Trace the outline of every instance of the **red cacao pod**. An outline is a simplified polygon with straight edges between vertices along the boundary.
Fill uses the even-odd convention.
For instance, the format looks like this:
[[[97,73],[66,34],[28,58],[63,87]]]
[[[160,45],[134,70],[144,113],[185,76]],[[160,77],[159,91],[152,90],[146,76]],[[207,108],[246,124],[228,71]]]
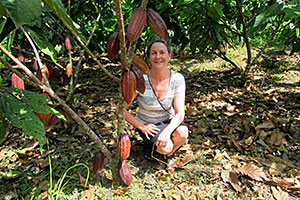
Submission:
[[[53,114],[52,112],[48,113],[39,113],[35,112],[35,113],[40,120],[41,120],[45,127],[46,126],[47,126],[49,122],[53,115]],[[50,98],[48,94],[46,93],[44,93],[40,94],[46,97],[50,100]]]
[[[136,55],[134,55],[133,58],[132,63],[133,61],[133,65],[137,67],[141,70],[143,74],[148,74],[149,69],[148,65],[143,59]]]
[[[118,32],[113,32],[110,37],[109,40],[107,47],[107,51],[109,59],[112,60],[116,58],[119,53],[120,49],[120,44]]]
[[[22,63],[24,63],[25,59],[22,53],[20,53],[22,52],[18,53],[18,60]]]
[[[136,87],[137,91],[138,91],[143,94],[145,91],[145,80],[143,76],[143,74],[140,69],[136,67],[133,64],[131,68],[131,69],[134,73],[136,77]]]
[[[67,51],[70,51],[71,49],[71,45],[70,38],[67,36],[65,40],[65,47]]]
[[[32,67],[34,70],[35,71],[39,70],[38,69],[38,65],[36,60],[33,60],[31,63]]]
[[[122,94],[124,98],[127,103],[127,104],[131,104],[136,95],[136,78],[135,74],[131,71],[127,71],[123,73],[122,82]]]
[[[11,79],[12,87],[20,89],[25,89],[25,85],[23,80],[17,75],[14,73],[13,73],[11,77]]]
[[[46,65],[44,63],[42,66],[44,71],[47,78],[48,80],[49,78],[49,71]],[[40,69],[38,69],[38,79],[42,81],[43,84],[45,84],[44,77],[43,79],[42,73]]]
[[[99,151],[95,154],[93,162],[93,172],[96,176],[98,174],[102,171],[104,164],[104,154],[100,151]]]
[[[73,72],[72,71],[72,64],[70,63],[68,63],[66,67],[66,73],[69,78],[71,76]]]
[[[119,137],[118,150],[120,161],[126,160],[129,156],[130,154],[131,144],[129,136],[127,134],[123,134]]]
[[[49,72],[49,76],[53,78],[57,78],[56,79],[60,77],[61,74],[58,67],[54,65],[50,65],[48,68]]]
[[[127,31],[127,35],[129,42],[136,41],[140,36],[144,29],[147,19],[147,13],[145,8],[141,7],[138,7],[134,13],[133,13],[128,26]]]
[[[162,18],[157,12],[150,8],[148,8],[147,11],[147,22],[153,32],[160,37],[166,40],[168,39],[168,34],[167,27],[164,20]]]
[[[118,167],[119,171],[119,176],[120,174],[121,179],[123,182],[124,183],[128,186],[130,186],[132,181],[132,176],[130,171],[129,168],[128,164],[126,160],[122,161],[119,161]]]

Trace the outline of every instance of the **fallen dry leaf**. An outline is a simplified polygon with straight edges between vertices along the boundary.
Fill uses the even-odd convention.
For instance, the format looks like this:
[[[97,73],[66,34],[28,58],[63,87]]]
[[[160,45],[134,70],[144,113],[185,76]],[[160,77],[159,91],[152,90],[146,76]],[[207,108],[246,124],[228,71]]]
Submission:
[[[126,194],[129,190],[130,189],[124,188],[118,188],[116,191],[117,196],[118,195],[122,195]]]
[[[264,181],[269,181],[269,179],[266,175],[262,168],[260,168],[252,164],[248,164],[246,165],[241,168],[236,170],[238,172],[248,176],[253,179],[257,181],[263,182]]]
[[[221,177],[224,182],[227,182],[231,184],[231,185],[236,191],[241,192],[242,192],[242,187],[240,186],[240,182],[238,178],[238,176],[236,172],[231,170],[223,170],[221,173]]]
[[[93,200],[94,198],[93,192],[91,186],[90,188],[82,192],[81,195],[80,199],[83,200]]]
[[[278,190],[276,187],[272,186],[271,188],[273,196],[276,200],[288,200],[289,198],[289,194],[280,189],[280,187],[278,187]]]

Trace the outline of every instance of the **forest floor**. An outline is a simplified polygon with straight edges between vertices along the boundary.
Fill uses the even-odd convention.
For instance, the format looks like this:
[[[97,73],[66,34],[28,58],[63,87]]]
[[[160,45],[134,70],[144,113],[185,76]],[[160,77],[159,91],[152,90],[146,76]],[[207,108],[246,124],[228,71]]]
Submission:
[[[245,85],[241,84],[241,77],[237,70],[229,68],[218,59],[213,62],[198,58],[173,58],[170,67],[185,76],[187,85],[186,100],[186,114],[185,121],[190,129],[189,144],[182,147],[176,154],[175,158],[178,168],[172,173],[168,173],[159,163],[145,159],[142,153],[142,140],[128,123],[125,130],[130,136],[132,147],[128,162],[133,179],[131,186],[113,187],[110,167],[106,166],[100,175],[88,174],[87,166],[92,173],[92,160],[98,148],[77,125],[71,122],[63,122],[47,128],[47,143],[44,147],[45,151],[42,155],[37,142],[16,128],[10,128],[10,132],[0,148],[0,199],[47,199],[47,191],[59,199],[191,199],[199,200],[206,199],[300,199],[300,55],[277,55],[273,52],[260,61],[259,67],[253,67],[249,74],[249,79]],[[84,67],[78,80],[74,107],[87,124],[97,133],[112,152],[117,150],[116,127],[117,128],[115,111],[119,96],[119,85],[107,77],[97,65]],[[107,69],[119,74],[120,66],[107,63]],[[63,88],[56,88],[62,98],[68,93]],[[134,114],[136,112],[136,101],[131,109]],[[83,186],[88,177],[88,187]],[[242,56],[239,60],[243,62]]]

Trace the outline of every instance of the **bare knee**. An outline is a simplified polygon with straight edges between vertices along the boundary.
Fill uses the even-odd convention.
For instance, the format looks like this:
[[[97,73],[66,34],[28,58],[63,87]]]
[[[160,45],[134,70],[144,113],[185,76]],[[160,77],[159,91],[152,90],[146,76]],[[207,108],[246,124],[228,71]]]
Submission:
[[[173,136],[173,137],[181,141],[185,141],[188,137],[188,130],[187,126],[180,126],[174,131]]]

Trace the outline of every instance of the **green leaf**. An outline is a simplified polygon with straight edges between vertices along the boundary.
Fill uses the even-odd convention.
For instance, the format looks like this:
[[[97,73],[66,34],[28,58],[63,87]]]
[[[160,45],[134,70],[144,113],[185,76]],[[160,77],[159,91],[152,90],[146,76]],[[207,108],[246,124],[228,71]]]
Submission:
[[[23,129],[24,132],[29,135],[32,136],[39,141],[41,149],[42,149],[42,145],[44,144],[45,138],[45,132],[43,123],[42,123],[39,119],[32,111],[30,106],[14,97],[6,93],[0,93],[2,96],[0,99],[0,104],[9,121],[15,126],[19,128]]]
[[[0,1],[8,11],[9,15],[13,20],[15,22],[16,26],[19,26],[23,24],[28,24],[32,22],[40,16],[41,14],[42,9],[41,0],[0,0]]]
[[[60,0],[43,0],[50,9],[59,17],[61,21],[63,21],[68,24],[68,25],[76,34],[76,35],[80,37],[85,44],[87,42],[86,38],[84,38],[83,34],[78,30],[79,26],[74,22],[73,21],[68,15],[65,10]]]
[[[0,145],[5,138],[7,133],[8,123],[6,119],[6,115],[5,115],[1,106],[0,104]]]
[[[0,15],[5,16],[9,15],[8,14],[6,9],[2,3],[0,1]]]
[[[35,43],[39,48],[42,52],[50,56],[53,62],[57,63],[57,57],[55,49],[51,43],[47,40],[44,35],[46,35],[40,29],[36,28],[31,28],[33,29],[28,29],[28,32],[31,37]]]
[[[48,113],[52,112],[51,107],[50,108],[47,104],[50,102],[51,102],[47,97],[38,93],[33,92],[25,90],[14,88],[11,87],[10,90],[13,95],[19,100],[29,106],[32,111],[34,112],[43,113]]]
[[[0,75],[0,86],[2,83],[2,77]]]

